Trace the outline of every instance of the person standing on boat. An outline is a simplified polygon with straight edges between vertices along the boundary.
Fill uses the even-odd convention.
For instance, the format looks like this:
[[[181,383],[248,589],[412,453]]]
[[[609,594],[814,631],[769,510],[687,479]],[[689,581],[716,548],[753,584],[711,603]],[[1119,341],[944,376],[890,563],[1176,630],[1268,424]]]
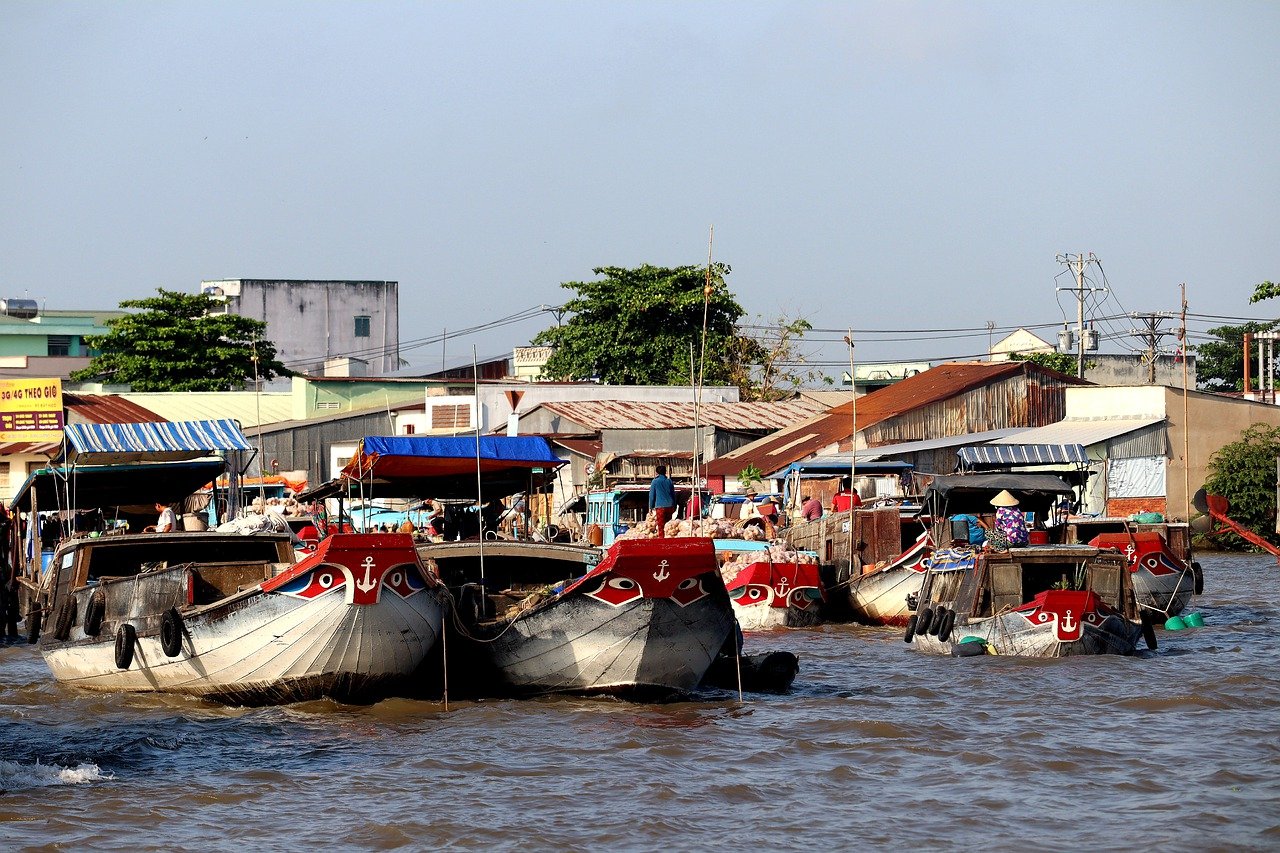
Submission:
[[[851,478],[846,477],[841,480],[839,489],[833,497],[832,512],[843,512],[862,506],[861,496],[852,488]]]
[[[649,509],[654,513],[658,538],[665,538],[665,524],[672,516],[676,505],[674,484],[667,474],[666,465],[657,465],[655,469],[656,473],[649,487],[648,499]]]
[[[1029,537],[1024,514],[1020,509],[1018,499],[1007,490],[1003,490],[989,501],[996,509],[994,528],[987,536],[992,545],[993,550],[1005,550],[1009,547],[1020,547],[1028,544]]]
[[[157,523],[155,527],[155,532],[173,532],[176,528],[176,516],[172,507],[156,501],[155,508],[159,515]]]
[[[804,495],[802,499],[802,505],[801,510],[804,521],[813,521],[821,518],[824,511],[822,503],[816,496]]]

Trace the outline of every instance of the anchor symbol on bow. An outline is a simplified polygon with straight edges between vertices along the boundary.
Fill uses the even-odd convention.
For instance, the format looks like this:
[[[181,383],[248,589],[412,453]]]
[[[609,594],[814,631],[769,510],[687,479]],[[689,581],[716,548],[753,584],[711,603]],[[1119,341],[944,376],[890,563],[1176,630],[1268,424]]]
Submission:
[[[1062,619],[1062,626],[1064,631],[1073,632],[1078,624],[1072,617],[1072,611],[1068,609]]]
[[[660,582],[664,581],[671,576],[667,569],[670,563],[666,560],[662,560],[659,564],[658,571],[653,574],[654,579]]]
[[[377,586],[377,582],[373,580],[371,574],[374,562],[372,555],[366,557],[362,563],[364,570],[364,579],[355,581],[355,586],[363,592],[368,592]]]
[[[781,597],[785,597],[789,586],[789,579],[784,576],[778,582],[776,587],[778,595]]]

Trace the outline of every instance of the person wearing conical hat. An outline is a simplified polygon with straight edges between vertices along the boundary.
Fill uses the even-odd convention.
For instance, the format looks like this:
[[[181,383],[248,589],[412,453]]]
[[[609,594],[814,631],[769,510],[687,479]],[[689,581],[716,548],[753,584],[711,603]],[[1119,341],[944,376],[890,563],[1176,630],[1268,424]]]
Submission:
[[[1003,490],[989,501],[996,509],[993,536],[988,537],[992,540],[993,548],[997,550],[1005,550],[1000,545],[1016,547],[1027,546],[1029,537],[1025,517],[1019,506],[1019,500],[1007,490]]]

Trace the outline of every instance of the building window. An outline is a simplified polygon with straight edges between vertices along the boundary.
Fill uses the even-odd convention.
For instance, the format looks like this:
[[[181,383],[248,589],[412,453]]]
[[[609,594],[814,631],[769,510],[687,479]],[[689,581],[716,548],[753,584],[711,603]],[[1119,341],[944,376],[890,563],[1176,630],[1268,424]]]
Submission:
[[[370,316],[356,316],[354,319],[354,337],[370,337],[371,321]]]
[[[9,494],[10,484],[11,462],[0,462],[0,493]]]
[[[48,356],[69,356],[71,352],[72,337],[65,335],[49,335],[47,340]]]

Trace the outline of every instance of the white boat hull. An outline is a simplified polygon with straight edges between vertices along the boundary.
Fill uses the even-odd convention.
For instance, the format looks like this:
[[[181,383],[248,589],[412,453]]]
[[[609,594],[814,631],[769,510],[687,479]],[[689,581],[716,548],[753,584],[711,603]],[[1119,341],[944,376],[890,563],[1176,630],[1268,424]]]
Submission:
[[[307,602],[280,594],[258,593],[239,603],[186,616],[181,653],[171,659],[162,649],[158,630],[138,635],[131,666],[120,670],[115,661],[115,637],[108,622],[101,638],[87,637],[77,625],[68,643],[44,649],[44,658],[56,678],[73,686],[105,691],[154,691],[187,694],[224,701],[253,704],[299,701],[324,696],[348,698],[377,694],[389,684],[413,674],[439,638],[447,601],[428,588],[405,600],[388,594],[375,606],[348,605],[340,591]]]

